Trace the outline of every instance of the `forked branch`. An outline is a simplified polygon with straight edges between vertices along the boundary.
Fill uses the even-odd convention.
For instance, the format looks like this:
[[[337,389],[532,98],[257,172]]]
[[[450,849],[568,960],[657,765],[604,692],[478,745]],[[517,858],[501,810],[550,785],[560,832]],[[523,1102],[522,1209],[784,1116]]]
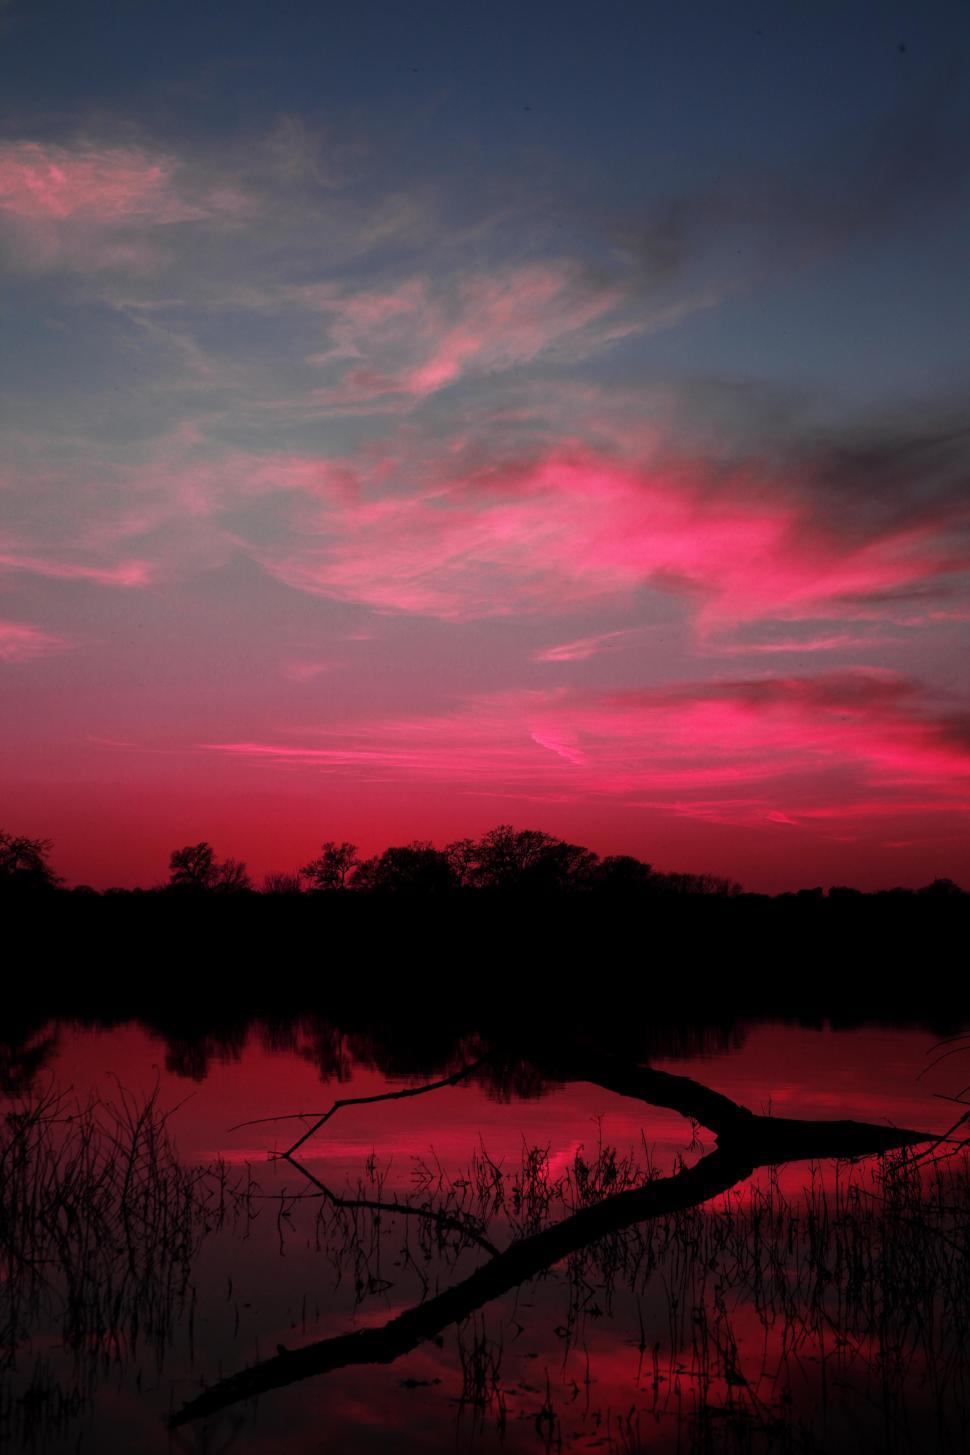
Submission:
[[[584,1059],[576,1056],[541,1067],[547,1074],[566,1081],[585,1081],[654,1106],[673,1108],[716,1134],[717,1148],[688,1169],[608,1197],[498,1251],[463,1281],[415,1306],[384,1324],[325,1339],[278,1355],[223,1379],[186,1404],[169,1422],[173,1428],[209,1415],[273,1389],[347,1366],[390,1362],[597,1239],[640,1222],[693,1208],[736,1186],[757,1168],[791,1160],[859,1157],[937,1141],[938,1134],[852,1121],[816,1121],[761,1116],[692,1079],[607,1058]],[[475,1068],[471,1068],[426,1087],[361,1100],[393,1099],[452,1084]],[[343,1104],[338,1102],[291,1150],[299,1146]]]

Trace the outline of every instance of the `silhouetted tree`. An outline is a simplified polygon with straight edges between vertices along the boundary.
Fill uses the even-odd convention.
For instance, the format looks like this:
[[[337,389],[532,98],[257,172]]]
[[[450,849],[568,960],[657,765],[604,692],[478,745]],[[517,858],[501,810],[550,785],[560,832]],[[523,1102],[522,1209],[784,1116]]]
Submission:
[[[472,839],[467,838],[448,843],[443,851],[448,860],[454,885],[458,888],[464,888],[473,882],[475,870],[478,862],[478,847]]]
[[[624,892],[643,891],[649,886],[652,876],[651,865],[629,855],[612,855],[604,858],[596,865],[591,875],[591,883],[595,888]]]
[[[522,877],[522,887],[542,892],[589,888],[599,862],[597,854],[584,847],[553,838],[540,849],[525,867]]]
[[[217,866],[215,880],[212,887],[216,892],[225,893],[237,893],[252,890],[252,883],[247,873],[245,863],[230,857]]]
[[[205,841],[172,851],[169,863],[170,874],[169,888],[198,892],[213,891],[224,893],[241,892],[252,888],[244,863],[233,858],[229,858],[222,862],[217,861],[212,846]]]
[[[321,891],[337,890],[345,888],[352,873],[359,863],[356,846],[347,842],[326,841],[322,846],[319,857],[300,869],[299,875],[307,881],[311,889]]]
[[[665,894],[734,897],[743,894],[743,887],[740,883],[724,878],[708,874],[675,873],[654,874],[652,882],[654,889]]]
[[[30,891],[55,889],[63,882],[46,861],[54,843],[48,839],[34,839],[24,836],[14,836],[0,829],[0,889],[8,891]]]
[[[581,846],[571,845],[539,830],[516,830],[510,825],[500,825],[485,834],[478,844],[474,881],[485,887],[503,889],[560,889],[580,885],[588,879],[598,861],[596,855]]]
[[[216,876],[216,867],[214,850],[208,842],[203,841],[194,845],[185,846],[172,852],[169,859],[170,885],[174,887],[198,890],[206,890],[212,887]]]
[[[961,897],[965,892],[950,878],[938,878],[917,891],[920,896],[943,897]]]
[[[476,882],[489,888],[505,888],[519,885],[526,868],[550,839],[544,832],[528,830],[517,831],[510,825],[500,825],[484,834],[478,845],[476,875]]]
[[[298,874],[279,872],[269,872],[264,877],[262,893],[272,895],[284,895],[301,893],[301,882]]]
[[[390,847],[379,856],[358,866],[352,881],[354,888],[427,893],[440,893],[449,891],[455,884],[452,867],[447,852],[437,850],[428,841],[414,841],[409,845]]]
[[[898,915],[918,901],[970,902],[970,895],[950,878],[940,877],[917,890],[897,886],[867,893],[842,885],[807,887],[770,896],[746,893],[740,883],[717,875],[654,871],[651,865],[630,855],[609,855],[601,860],[595,852],[536,829],[519,830],[508,824],[497,825],[476,841],[469,838],[453,841],[440,850],[427,840],[390,847],[363,862],[351,842],[325,841],[317,857],[294,873],[270,873],[263,878],[263,895],[296,895],[305,887],[312,891],[405,891],[416,894],[477,890],[513,891],[524,895],[617,893],[666,899],[698,897],[743,900],[748,913],[755,904],[772,900],[781,908],[790,907],[805,925],[806,905],[853,900],[879,901]],[[170,891],[224,894],[250,894],[254,888],[244,862],[231,857],[219,861],[208,840],[174,849],[169,858],[169,882],[147,889],[105,889],[101,894],[84,883],[75,887],[70,898],[154,896]],[[57,889],[64,884],[47,863],[52,841],[12,835],[0,830],[0,893],[24,889]]]

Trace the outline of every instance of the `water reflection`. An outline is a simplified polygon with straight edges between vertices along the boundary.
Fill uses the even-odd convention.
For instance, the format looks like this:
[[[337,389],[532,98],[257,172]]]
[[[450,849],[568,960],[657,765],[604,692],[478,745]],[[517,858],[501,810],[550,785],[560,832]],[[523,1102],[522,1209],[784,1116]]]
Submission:
[[[84,1067],[153,1076],[145,1028],[33,1028],[21,1041],[21,1098],[3,1132],[3,1436],[14,1449],[107,1451],[169,1449],[165,1421],[233,1371],[249,1371],[233,1398],[264,1389],[260,1403],[204,1404],[174,1438],[186,1449],[521,1450],[963,1450],[967,1444],[968,1181],[964,1163],[898,1153],[854,1163],[800,1161],[774,1171],[777,1160],[874,1149],[847,1143],[782,1144],[776,1115],[773,1146],[727,1132],[717,1117],[761,1077],[753,1109],[762,1110],[786,1064],[787,1116],[856,1114],[943,1127],[946,1109],[915,1079],[930,1041],[922,1031],[874,1029],[839,1035],[788,1027],[701,1028],[668,1045],[694,1049],[687,1089],[671,1056],[659,1076],[625,1057],[544,1042],[499,1055],[478,1035],[416,1050],[309,1020],[248,1029],[241,1039],[206,1030],[208,1080],[172,1117],[162,1117],[177,1076],[159,1055],[161,1090],[88,1102]],[[181,1161],[171,1133],[206,1146],[245,1110],[325,1110],[333,1100],[405,1089],[376,1063],[444,1070],[471,1051],[488,1057],[461,1083],[409,1100],[346,1107],[288,1162]],[[320,1035],[337,1072],[320,1093]],[[299,1124],[284,1123],[278,1145],[295,1141]],[[69,1107],[62,1088],[71,1080],[82,1102]],[[667,1111],[631,1100],[648,1091]],[[365,1116],[365,1131],[336,1132]],[[48,1047],[43,1071],[29,1053]]]

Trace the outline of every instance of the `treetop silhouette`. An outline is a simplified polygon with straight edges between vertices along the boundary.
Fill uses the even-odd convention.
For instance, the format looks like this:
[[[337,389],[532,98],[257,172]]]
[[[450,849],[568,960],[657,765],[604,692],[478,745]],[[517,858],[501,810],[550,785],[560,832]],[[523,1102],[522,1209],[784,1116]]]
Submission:
[[[221,862],[216,860],[214,850],[208,842],[203,841],[194,845],[189,845],[172,851],[169,862],[170,875],[169,887],[173,889],[199,892],[214,891],[226,893],[250,890],[252,885],[243,862],[230,857]]]
[[[53,846],[53,840],[15,836],[0,829],[0,889],[23,891],[54,889],[64,882],[52,869],[47,861]]]
[[[952,879],[941,877],[918,889],[898,887],[868,893],[845,885],[817,886],[772,896],[747,892],[739,882],[712,874],[662,871],[628,853],[600,857],[596,852],[537,829],[520,829],[501,823],[478,838],[454,840],[440,849],[424,839],[390,847],[365,860],[350,841],[324,840],[318,855],[296,871],[267,873],[259,889],[253,884],[244,862],[231,856],[220,860],[208,840],[184,845],[170,852],[168,881],[149,890],[105,889],[104,896],[173,892],[184,896],[245,895],[269,898],[366,893],[423,896],[484,891],[527,898],[566,894],[600,894],[670,900],[702,897],[709,900],[796,901],[807,906],[819,901],[846,905],[857,900],[928,901],[941,906],[970,898]],[[48,864],[52,840],[17,836],[0,829],[0,894],[64,889],[64,881]],[[69,891],[76,897],[102,897],[86,883]]]

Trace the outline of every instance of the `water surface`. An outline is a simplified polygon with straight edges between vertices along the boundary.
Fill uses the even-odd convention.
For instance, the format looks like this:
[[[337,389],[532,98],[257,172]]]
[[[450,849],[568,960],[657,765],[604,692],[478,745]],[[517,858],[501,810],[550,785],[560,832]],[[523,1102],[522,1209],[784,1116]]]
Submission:
[[[13,1108],[46,1095],[64,1147],[85,1121],[68,1113],[100,1102],[135,1118],[147,1097],[168,1120],[139,1150],[134,1175],[148,1190],[122,1233],[83,1253],[49,1183],[45,1215],[52,1225],[42,1280],[8,1263],[3,1417],[8,1448],[50,1452],[190,1449],[264,1451],[824,1449],[964,1449],[967,1429],[962,1375],[954,1377],[967,1335],[955,1299],[968,1270],[960,1232],[887,1183],[884,1163],[786,1163],[679,1217],[634,1226],[599,1240],[464,1317],[390,1363],[347,1367],[296,1383],[169,1433],[165,1417],[223,1375],[329,1336],[380,1325],[465,1279],[499,1249],[622,1189],[699,1161],[714,1139],[679,1115],[575,1079],[558,1085],[521,1060],[501,1077],[480,1074],[422,1096],[346,1106],[299,1150],[299,1165],[273,1157],[303,1132],[303,1121],[249,1122],[434,1081],[482,1050],[472,1034],[442,1049],[384,1028],[377,1036],[310,1017],[185,1032],[141,1024],[39,1026],[7,1054],[4,1069]],[[657,1030],[650,1064],[695,1079],[754,1110],[785,1117],[842,1118],[942,1130],[957,1114],[939,1095],[959,1091],[969,1056],[938,1057],[929,1027],[748,1023]],[[910,1328],[893,1304],[908,1275],[927,1303]],[[935,1193],[959,1220],[963,1185]],[[104,1133],[113,1112],[93,1112]],[[411,1214],[374,1204],[411,1204]]]

